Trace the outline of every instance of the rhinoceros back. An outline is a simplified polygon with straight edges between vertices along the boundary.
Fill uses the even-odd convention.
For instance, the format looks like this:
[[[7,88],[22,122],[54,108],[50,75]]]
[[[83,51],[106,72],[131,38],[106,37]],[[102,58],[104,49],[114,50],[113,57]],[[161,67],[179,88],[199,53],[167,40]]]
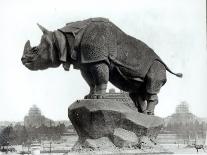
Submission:
[[[111,23],[108,19],[104,18],[91,18],[81,21],[79,21],[66,24],[66,26],[60,29],[59,30],[65,34],[67,37],[67,33],[72,33],[75,39],[74,42],[70,48],[69,54],[71,58],[77,61],[81,61],[78,63],[87,63],[96,62],[104,60],[108,61],[108,57],[113,58],[111,59],[115,58],[117,53],[116,48],[116,39],[115,35],[112,34],[111,27]]]
[[[59,29],[58,30],[62,32],[66,37],[70,45],[70,49],[65,54],[70,57],[74,60],[77,61],[81,61],[78,63],[88,63],[100,61],[104,59],[106,59],[107,53],[105,52],[109,52],[106,50],[107,46],[106,40],[108,41],[108,39],[103,39],[103,37],[105,37],[110,38],[108,33],[109,31],[107,26],[106,26],[109,22],[109,20],[104,18],[92,18],[81,21],[79,21],[68,23],[63,28]],[[67,36],[67,34],[72,34],[75,40],[71,42],[70,37]]]
[[[153,50],[146,45],[146,44],[141,41],[130,36],[125,33],[115,25],[109,21],[105,21],[101,22],[99,21],[95,21],[89,25],[84,33],[81,43],[81,62],[84,63],[95,62],[103,60],[108,60],[118,65],[121,72],[128,77],[139,77],[144,78],[155,59],[160,59]]]
[[[122,73],[128,77],[139,77],[144,78],[153,62],[157,59],[161,60],[152,49],[148,47],[145,43],[128,35],[107,19],[103,18],[92,18],[76,22],[68,23],[63,29],[59,29],[65,33],[73,33],[75,39],[75,43],[74,48],[71,49],[70,54],[72,58],[80,63],[90,63],[94,62],[105,61],[109,63],[112,62],[116,64],[119,68]]]
[[[81,62],[83,63],[87,63],[96,62],[104,60],[108,61],[108,58],[113,59],[115,59],[117,55],[116,37],[114,34],[111,23],[108,19],[104,19],[100,20],[100,18],[96,18],[92,20],[92,21],[88,26],[85,31],[82,38],[80,48],[81,46]]]
[[[118,30],[117,37],[117,56],[115,60],[114,58],[114,63],[118,64],[119,66],[120,71],[128,77],[139,77],[144,78],[146,75],[153,62],[156,60],[160,60],[162,62],[158,55],[149,47],[146,44],[139,40],[119,31]]]

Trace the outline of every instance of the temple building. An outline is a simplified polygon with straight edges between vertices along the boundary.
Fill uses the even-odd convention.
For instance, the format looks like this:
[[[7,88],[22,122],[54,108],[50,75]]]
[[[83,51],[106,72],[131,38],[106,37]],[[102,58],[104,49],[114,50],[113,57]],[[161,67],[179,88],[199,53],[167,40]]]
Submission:
[[[172,115],[165,118],[164,119],[165,124],[163,128],[157,138],[159,143],[165,143],[176,144],[174,143],[181,144],[186,144],[191,145],[194,143],[203,144],[204,138],[205,138],[206,126],[204,121],[193,114],[189,109],[189,104],[186,102],[184,101],[177,105],[174,113]]]
[[[40,109],[35,105],[33,105],[29,110],[28,115],[24,117],[24,123],[25,127],[40,127],[41,125],[50,126],[54,125],[54,121],[51,121],[53,120],[47,118],[43,115],[41,113]]]
[[[199,120],[195,115],[190,112],[188,103],[184,101],[182,102],[178,105],[176,106],[175,113],[170,116],[169,115],[166,119],[165,117],[165,124],[169,124],[182,123],[192,123]]]
[[[182,103],[176,106],[176,113],[179,114],[185,114],[189,113],[189,106],[187,102],[183,101]]]

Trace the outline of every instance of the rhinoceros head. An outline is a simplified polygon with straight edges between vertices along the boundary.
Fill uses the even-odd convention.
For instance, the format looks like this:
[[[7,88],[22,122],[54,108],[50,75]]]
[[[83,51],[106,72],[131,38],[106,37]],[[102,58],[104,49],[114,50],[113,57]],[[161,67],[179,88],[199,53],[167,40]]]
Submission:
[[[56,67],[60,65],[60,60],[59,62],[57,50],[54,45],[53,32],[49,31],[45,28],[42,26],[38,24],[39,28],[41,29],[43,33],[40,44],[38,46],[32,47],[31,47],[29,39],[26,43],[24,49],[23,55],[21,61],[22,59],[22,62],[28,69],[33,70],[41,70],[46,69],[50,67]]]

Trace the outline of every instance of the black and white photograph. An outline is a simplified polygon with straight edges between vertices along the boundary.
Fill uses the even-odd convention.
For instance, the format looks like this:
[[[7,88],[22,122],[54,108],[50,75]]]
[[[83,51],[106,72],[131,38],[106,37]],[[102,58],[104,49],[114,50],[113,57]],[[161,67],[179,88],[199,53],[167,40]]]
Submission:
[[[1,33],[0,44],[0,155],[16,155],[20,154],[39,155],[87,155],[91,154],[118,155],[173,154],[177,155],[186,154],[207,154],[207,34],[206,0],[84,0],[1,0],[0,5]]]

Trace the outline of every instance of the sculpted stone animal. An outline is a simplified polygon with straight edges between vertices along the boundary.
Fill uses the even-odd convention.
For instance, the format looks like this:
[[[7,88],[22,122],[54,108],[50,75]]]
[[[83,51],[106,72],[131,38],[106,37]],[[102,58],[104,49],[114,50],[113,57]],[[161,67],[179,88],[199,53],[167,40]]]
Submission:
[[[43,33],[40,44],[32,48],[28,40],[25,46],[22,58],[22,62],[29,70],[42,70],[51,67],[57,67],[62,64],[64,68],[67,72],[72,64],[75,69],[79,69],[83,77],[90,87],[90,93],[84,97],[87,99],[96,99],[103,98],[106,91],[108,80],[110,82],[120,89],[128,92],[131,98],[137,107],[139,112],[150,114],[154,114],[155,105],[158,103],[158,99],[157,95],[162,87],[166,82],[166,70],[179,77],[183,77],[181,73],[173,73],[153,50],[140,40],[128,35],[106,18],[91,18],[86,20],[69,23],[64,27],[55,31],[50,31],[38,24]],[[141,105],[146,104],[145,108]]]

